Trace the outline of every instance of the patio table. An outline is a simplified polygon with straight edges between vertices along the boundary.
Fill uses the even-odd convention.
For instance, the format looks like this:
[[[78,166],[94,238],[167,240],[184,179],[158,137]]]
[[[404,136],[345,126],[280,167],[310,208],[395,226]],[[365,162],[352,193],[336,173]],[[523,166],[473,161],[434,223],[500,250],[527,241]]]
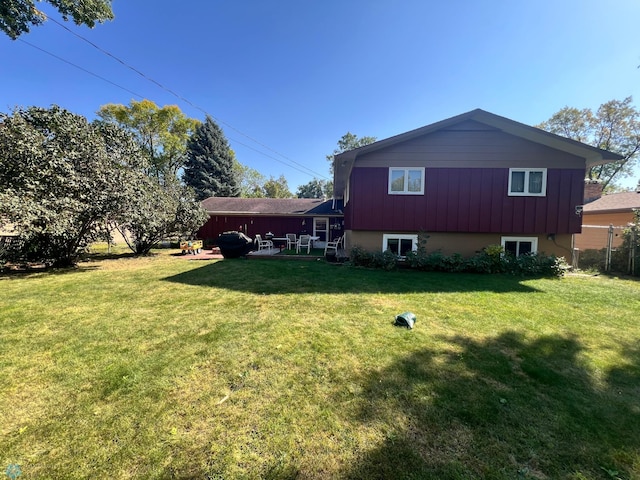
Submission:
[[[287,238],[285,237],[274,237],[271,239],[274,243],[274,246],[276,246],[276,241],[280,242],[284,242],[282,244],[278,245],[278,249],[279,248],[281,252],[285,247],[287,240]]]

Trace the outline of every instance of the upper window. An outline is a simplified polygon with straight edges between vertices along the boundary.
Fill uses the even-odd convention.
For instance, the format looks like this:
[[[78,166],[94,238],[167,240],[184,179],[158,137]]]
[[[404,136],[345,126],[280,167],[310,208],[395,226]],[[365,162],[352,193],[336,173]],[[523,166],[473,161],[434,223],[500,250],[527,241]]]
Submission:
[[[404,257],[408,251],[417,251],[418,235],[402,234],[383,234],[383,251],[389,250],[400,257]]]
[[[518,256],[537,253],[538,239],[537,237],[502,237],[501,242],[503,248],[505,252],[514,256]]]
[[[512,168],[509,171],[509,196],[546,196],[546,190],[547,168],[530,169]]]
[[[414,167],[416,168],[389,168],[389,179],[388,194],[413,194],[417,195],[424,194],[424,178],[425,168]]]

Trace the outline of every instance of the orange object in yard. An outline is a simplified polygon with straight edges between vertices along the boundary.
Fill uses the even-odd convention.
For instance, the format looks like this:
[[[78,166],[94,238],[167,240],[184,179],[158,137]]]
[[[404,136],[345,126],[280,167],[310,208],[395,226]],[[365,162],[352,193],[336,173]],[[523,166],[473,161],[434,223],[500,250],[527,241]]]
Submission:
[[[182,250],[182,254],[190,253],[195,255],[201,253],[203,246],[203,240],[187,240],[180,242],[180,249]]]

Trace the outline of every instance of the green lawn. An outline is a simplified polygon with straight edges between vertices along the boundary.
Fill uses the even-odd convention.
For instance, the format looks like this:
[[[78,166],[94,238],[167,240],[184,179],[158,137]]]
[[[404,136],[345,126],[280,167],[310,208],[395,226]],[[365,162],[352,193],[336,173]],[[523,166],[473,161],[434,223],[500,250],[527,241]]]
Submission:
[[[0,277],[0,472],[19,464],[23,478],[103,478],[324,479],[328,478],[457,479],[640,479],[640,281],[574,275],[560,280],[475,275],[372,271],[314,261],[260,259],[207,261],[188,260],[163,253],[153,257],[115,259],[84,263],[76,270]],[[412,311],[418,317],[414,331],[392,326],[395,314]]]

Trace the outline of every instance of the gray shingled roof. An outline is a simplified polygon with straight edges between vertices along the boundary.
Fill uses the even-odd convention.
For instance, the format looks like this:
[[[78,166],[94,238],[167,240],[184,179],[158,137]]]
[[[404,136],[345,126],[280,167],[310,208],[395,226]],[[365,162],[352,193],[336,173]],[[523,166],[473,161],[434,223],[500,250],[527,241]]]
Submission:
[[[211,197],[202,201],[202,205],[208,213],[226,214],[275,215],[284,216],[288,215],[321,214],[325,215],[338,214],[341,212],[332,210],[332,200],[297,198],[289,198],[285,199],[273,198],[249,198],[227,197]]]
[[[629,211],[634,208],[640,208],[640,193],[634,192],[623,192],[621,193],[617,193],[605,195],[598,199],[585,205],[583,211],[586,213],[615,212]]]

